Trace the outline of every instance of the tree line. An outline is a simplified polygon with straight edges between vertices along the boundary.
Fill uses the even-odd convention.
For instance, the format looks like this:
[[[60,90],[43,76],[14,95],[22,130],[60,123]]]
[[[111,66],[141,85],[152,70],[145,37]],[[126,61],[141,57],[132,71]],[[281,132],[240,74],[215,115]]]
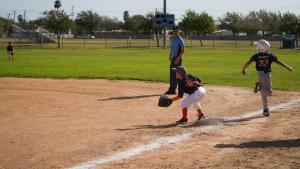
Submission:
[[[60,37],[70,29],[76,34],[89,34],[94,35],[96,31],[106,31],[123,30],[137,34],[151,34],[155,33],[157,37],[162,32],[160,28],[155,27],[154,23],[155,13],[148,13],[145,15],[130,15],[129,11],[123,11],[123,21],[103,15],[100,15],[92,10],[82,11],[78,13],[75,19],[72,19],[62,8],[61,0],[55,0],[54,3],[53,9],[48,11],[44,11],[42,16],[32,21],[27,22],[21,15],[17,16],[18,22],[16,23],[12,20],[7,20],[3,18],[0,18],[0,34],[7,32],[8,25],[15,24],[21,27],[29,29],[34,27],[41,26],[56,34],[59,48],[60,46]],[[212,16],[205,12],[199,13],[193,10],[187,10],[184,15],[179,18],[180,20],[178,23],[181,29],[186,36],[214,34],[216,30],[231,30],[235,36],[241,33],[245,33],[248,35],[255,35],[260,31],[263,35],[284,34],[295,35],[300,36],[300,17],[293,13],[287,12],[286,13],[266,11],[267,10],[252,11],[244,15],[237,12],[228,12],[221,17],[215,20]]]
[[[248,14],[244,15],[240,13],[234,12],[228,12],[222,17],[217,20],[219,29],[231,30],[235,35],[243,32],[249,35],[257,34],[257,32],[261,31],[263,35],[269,34],[270,35],[277,34],[300,35],[300,14],[298,17],[296,14],[288,12],[284,13],[278,12],[274,12],[263,10],[257,11],[250,11]]]

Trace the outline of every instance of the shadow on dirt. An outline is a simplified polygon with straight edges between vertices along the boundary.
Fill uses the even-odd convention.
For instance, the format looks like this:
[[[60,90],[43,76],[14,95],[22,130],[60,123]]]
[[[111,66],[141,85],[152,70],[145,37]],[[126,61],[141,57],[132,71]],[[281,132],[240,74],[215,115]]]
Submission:
[[[235,123],[243,122],[258,118],[262,118],[265,116],[258,115],[260,116],[256,116],[244,118],[229,118],[231,117],[223,118],[207,118],[200,121],[198,121],[184,125],[179,125],[175,123],[158,125],[145,125],[135,126],[131,128],[119,129],[114,129],[120,131],[124,131],[140,129],[164,129],[173,128],[179,126],[184,128],[188,128],[205,126],[209,126],[226,125],[232,125]]]
[[[115,130],[122,131],[134,130],[143,129],[164,129],[173,128],[178,126],[178,124],[174,123],[170,123],[172,124],[155,125],[145,125],[135,126],[132,128],[119,129],[115,129]]]
[[[97,101],[102,101],[117,100],[123,100],[138,99],[152,97],[156,97],[162,95],[160,94],[150,94],[152,95],[147,95],[133,96],[125,96],[115,97],[104,99],[100,99]]]
[[[263,116],[252,116],[254,117],[240,118],[209,118],[199,121],[197,121],[190,125],[184,127],[194,127],[209,126],[226,125],[233,125],[234,123],[238,123],[252,120],[253,119],[259,118],[263,118]]]
[[[247,148],[287,148],[296,147],[300,147],[300,139],[290,139],[288,140],[282,140],[264,141],[255,141],[238,144],[218,144],[213,147],[217,148],[241,148],[239,149]]]

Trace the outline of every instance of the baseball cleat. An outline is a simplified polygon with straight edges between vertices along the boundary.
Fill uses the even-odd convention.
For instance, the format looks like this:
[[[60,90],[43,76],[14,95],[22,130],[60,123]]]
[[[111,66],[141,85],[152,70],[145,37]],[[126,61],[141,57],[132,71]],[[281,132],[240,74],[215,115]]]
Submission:
[[[254,93],[258,93],[256,92],[261,91],[261,87],[259,83],[257,83],[255,84]]]
[[[265,109],[263,112],[263,114],[265,117],[269,117],[270,115],[269,109]]]
[[[176,124],[187,124],[188,123],[188,119],[182,118],[180,120],[176,121]]]
[[[206,118],[206,116],[204,116],[203,114],[198,116],[198,121],[202,120]]]

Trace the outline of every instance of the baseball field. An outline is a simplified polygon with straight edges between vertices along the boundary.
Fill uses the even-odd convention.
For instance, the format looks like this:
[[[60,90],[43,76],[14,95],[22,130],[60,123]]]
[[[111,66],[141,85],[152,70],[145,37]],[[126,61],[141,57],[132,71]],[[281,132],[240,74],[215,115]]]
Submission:
[[[254,54],[255,49],[185,49],[184,64],[191,74],[201,77],[208,93],[201,102],[208,118],[198,123],[193,109],[189,109],[190,124],[181,127],[174,123],[181,117],[180,102],[176,102],[169,108],[158,108],[157,103],[159,96],[167,90],[169,74],[168,50],[152,48],[146,49],[128,48],[86,49],[81,48],[53,49],[28,49],[23,48],[15,50],[16,61],[8,61],[5,51],[0,52],[0,169],[59,169],[63,168],[82,169],[99,168],[103,169],[180,168],[188,169],[199,168],[219,169],[228,168],[265,168],[296,169],[300,167],[300,50],[272,50],[278,57],[293,67],[293,72],[289,72],[274,63],[272,74],[274,93],[270,100],[271,117],[262,117],[260,95],[252,93],[256,77],[256,73],[252,64],[246,77],[241,74],[242,65]]]

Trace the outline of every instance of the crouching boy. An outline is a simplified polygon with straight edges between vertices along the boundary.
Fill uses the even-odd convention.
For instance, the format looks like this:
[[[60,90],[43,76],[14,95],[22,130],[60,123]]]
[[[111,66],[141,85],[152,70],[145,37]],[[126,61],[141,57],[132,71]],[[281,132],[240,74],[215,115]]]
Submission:
[[[188,96],[183,100],[181,104],[182,112],[182,118],[175,123],[179,124],[184,124],[188,123],[188,107],[192,105],[197,112],[198,114],[198,120],[200,120],[204,118],[204,114],[201,105],[199,101],[205,96],[206,92],[202,84],[200,79],[187,73],[187,71],[185,67],[181,66],[178,67],[173,70],[176,71],[176,77],[178,80],[178,95],[173,98],[172,99],[171,97],[172,101],[176,101],[182,98],[183,98],[184,94],[188,94]]]

